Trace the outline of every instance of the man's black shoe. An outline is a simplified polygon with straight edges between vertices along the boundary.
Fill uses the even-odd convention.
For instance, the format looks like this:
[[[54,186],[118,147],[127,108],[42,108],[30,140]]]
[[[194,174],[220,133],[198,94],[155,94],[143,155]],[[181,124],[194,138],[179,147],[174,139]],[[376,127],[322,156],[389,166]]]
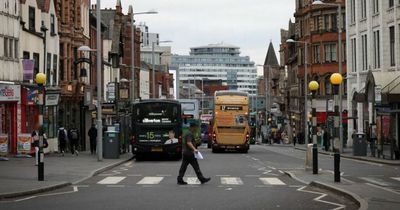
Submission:
[[[188,183],[182,180],[183,181],[178,181],[177,184],[180,185],[187,185]]]
[[[203,184],[211,180],[211,178],[204,178],[200,180],[201,184]]]

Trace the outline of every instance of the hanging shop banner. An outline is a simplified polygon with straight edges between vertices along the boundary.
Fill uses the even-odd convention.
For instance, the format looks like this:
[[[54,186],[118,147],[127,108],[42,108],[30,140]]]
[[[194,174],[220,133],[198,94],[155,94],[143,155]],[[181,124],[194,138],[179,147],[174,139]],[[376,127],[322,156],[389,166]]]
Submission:
[[[6,134],[0,134],[0,156],[6,156],[8,153],[8,135]]]
[[[32,139],[30,134],[19,134],[17,140],[17,153],[20,154],[30,154],[31,152],[31,147]]]
[[[23,59],[22,62],[24,72],[23,73],[23,80],[33,80],[33,75],[34,65],[35,63],[33,59]]]
[[[0,84],[0,101],[19,101],[21,97],[21,94],[20,85],[2,84]]]

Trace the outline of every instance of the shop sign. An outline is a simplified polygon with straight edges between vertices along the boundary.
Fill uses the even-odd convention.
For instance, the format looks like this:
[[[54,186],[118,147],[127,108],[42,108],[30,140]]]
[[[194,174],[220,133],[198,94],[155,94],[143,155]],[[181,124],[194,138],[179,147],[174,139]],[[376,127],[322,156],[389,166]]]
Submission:
[[[31,152],[31,147],[32,139],[30,134],[19,134],[17,140],[17,153],[20,154],[30,154]]]
[[[20,95],[21,93],[20,89],[20,85],[14,85],[4,84],[0,84],[0,101],[19,101],[20,99]]]
[[[8,151],[8,135],[1,134],[0,137],[0,156],[4,156],[7,155]]]
[[[115,90],[116,88],[115,83],[109,83],[107,86],[107,91],[108,101],[112,101],[115,100]]]
[[[46,94],[45,102],[46,106],[57,106],[59,101],[59,94]]]

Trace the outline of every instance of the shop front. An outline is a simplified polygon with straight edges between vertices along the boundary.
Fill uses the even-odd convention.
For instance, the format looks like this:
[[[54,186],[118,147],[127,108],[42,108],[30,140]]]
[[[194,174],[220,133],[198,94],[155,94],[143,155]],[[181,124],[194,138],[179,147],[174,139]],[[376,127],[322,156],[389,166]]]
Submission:
[[[18,108],[18,104],[21,98],[21,90],[20,85],[8,84],[0,84],[0,156],[6,156],[10,154],[16,154],[17,150],[17,143],[18,123],[17,116]]]

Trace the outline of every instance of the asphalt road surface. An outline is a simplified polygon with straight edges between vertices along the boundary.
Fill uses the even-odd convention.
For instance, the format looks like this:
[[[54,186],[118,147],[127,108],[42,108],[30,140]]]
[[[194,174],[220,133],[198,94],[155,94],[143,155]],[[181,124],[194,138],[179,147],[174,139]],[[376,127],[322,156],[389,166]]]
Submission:
[[[357,209],[356,205],[344,197],[316,188],[307,186],[285,175],[282,171],[301,168],[304,164],[304,157],[292,153],[288,154],[267,149],[266,146],[253,145],[247,154],[231,152],[213,154],[210,149],[201,148],[205,160],[198,160],[203,173],[207,177],[211,177],[211,181],[201,185],[195,176],[193,169],[189,165],[185,178],[190,184],[184,186],[178,185],[176,178],[181,162],[160,157],[146,159],[142,161],[133,160],[89,179],[78,184],[42,194],[5,201],[0,203],[0,209],[37,209],[46,210],[54,209],[61,210],[66,209],[70,210],[87,209],[91,210],[100,209],[217,209],[341,209]]]

